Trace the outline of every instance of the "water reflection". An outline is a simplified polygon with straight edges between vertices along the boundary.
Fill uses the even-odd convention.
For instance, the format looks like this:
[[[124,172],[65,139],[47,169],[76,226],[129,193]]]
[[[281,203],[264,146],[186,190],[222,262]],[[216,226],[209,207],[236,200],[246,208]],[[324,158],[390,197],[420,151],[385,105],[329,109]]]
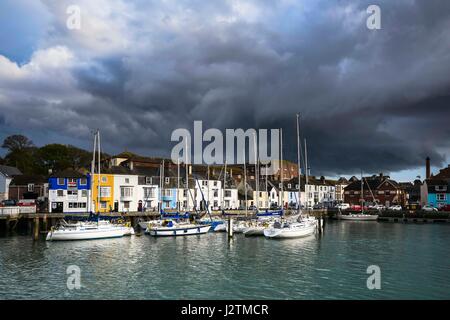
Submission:
[[[324,234],[300,239],[268,240],[262,237],[245,238],[242,234],[237,234],[231,239],[224,233],[172,238],[154,238],[146,236],[87,241],[63,242],[33,242],[29,236],[0,237],[0,298],[40,298],[54,299],[65,298],[88,299],[315,299],[428,298],[448,299],[450,295],[448,265],[450,234],[446,225],[413,225],[346,221],[327,223]],[[66,288],[66,268],[71,264],[79,265],[82,273],[82,289],[71,291]],[[382,273],[382,290],[371,290],[366,289],[367,267],[373,264],[380,266]]]

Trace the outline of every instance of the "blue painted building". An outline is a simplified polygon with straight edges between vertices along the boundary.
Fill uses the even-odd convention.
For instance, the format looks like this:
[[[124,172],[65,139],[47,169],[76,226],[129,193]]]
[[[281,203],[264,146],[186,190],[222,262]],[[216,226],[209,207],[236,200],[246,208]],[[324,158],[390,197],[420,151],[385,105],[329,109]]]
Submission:
[[[56,213],[83,213],[90,212],[92,204],[91,203],[91,179],[90,175],[85,175],[73,170],[64,170],[49,177],[49,212]]]
[[[450,205],[450,181],[443,180],[434,178],[425,180],[421,188],[421,205],[430,205],[436,208],[439,208],[446,205]]]

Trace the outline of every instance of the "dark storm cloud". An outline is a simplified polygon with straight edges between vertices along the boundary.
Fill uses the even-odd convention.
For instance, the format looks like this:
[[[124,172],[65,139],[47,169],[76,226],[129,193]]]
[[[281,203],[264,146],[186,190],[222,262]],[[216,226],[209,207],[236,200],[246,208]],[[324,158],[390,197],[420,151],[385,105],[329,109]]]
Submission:
[[[75,37],[64,29],[64,20],[57,22],[45,42],[49,47],[64,46],[54,54],[63,62],[55,66],[50,63],[53,56],[46,51],[42,55],[40,72],[29,66],[22,78],[3,76],[0,70],[0,114],[10,126],[39,130],[45,121],[46,130],[83,141],[89,138],[90,130],[100,127],[104,143],[110,153],[127,149],[150,155],[161,154],[168,155],[172,146],[170,135],[173,130],[182,127],[191,129],[194,120],[203,120],[205,128],[283,128],[285,139],[285,157],[295,160],[295,114],[300,111],[302,118],[302,133],[308,140],[310,164],[313,172],[330,175],[360,172],[397,171],[421,166],[426,156],[430,156],[436,165],[442,165],[450,149],[450,134],[447,123],[450,118],[450,3],[446,1],[379,1],[382,12],[382,30],[371,31],[366,28],[367,8],[372,1],[305,1],[299,6],[297,2],[224,1],[220,2],[169,2],[162,4],[137,1],[130,5],[116,1],[98,15],[93,11],[102,9],[79,2],[93,12],[88,24],[93,29]],[[65,12],[61,2],[46,1],[49,12]],[[34,109],[33,121],[26,121],[21,125],[17,113],[23,113]],[[27,75],[36,80],[27,81]]]

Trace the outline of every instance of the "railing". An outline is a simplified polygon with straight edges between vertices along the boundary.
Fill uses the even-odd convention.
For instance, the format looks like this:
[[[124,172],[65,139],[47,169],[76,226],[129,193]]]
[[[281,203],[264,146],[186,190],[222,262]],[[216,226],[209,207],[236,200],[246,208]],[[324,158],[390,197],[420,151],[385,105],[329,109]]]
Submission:
[[[13,207],[0,207],[0,216],[2,216],[13,217],[11,218],[17,217],[21,214],[34,213],[36,213],[36,206],[15,206]]]

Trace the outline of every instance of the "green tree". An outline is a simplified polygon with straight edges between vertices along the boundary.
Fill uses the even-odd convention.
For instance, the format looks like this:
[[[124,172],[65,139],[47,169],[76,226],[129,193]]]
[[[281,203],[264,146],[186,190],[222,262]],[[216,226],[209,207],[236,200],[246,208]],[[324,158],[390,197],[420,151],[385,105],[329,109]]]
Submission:
[[[13,152],[30,148],[34,147],[34,143],[25,136],[21,135],[13,135],[6,137],[1,148],[9,149],[9,152]]]
[[[9,151],[5,156],[3,161],[5,165],[8,165],[16,167],[24,174],[34,174],[40,171],[39,164],[35,161],[35,157],[37,149],[34,145],[33,142],[26,137],[22,135],[14,135],[6,137],[4,141],[2,147]]]

